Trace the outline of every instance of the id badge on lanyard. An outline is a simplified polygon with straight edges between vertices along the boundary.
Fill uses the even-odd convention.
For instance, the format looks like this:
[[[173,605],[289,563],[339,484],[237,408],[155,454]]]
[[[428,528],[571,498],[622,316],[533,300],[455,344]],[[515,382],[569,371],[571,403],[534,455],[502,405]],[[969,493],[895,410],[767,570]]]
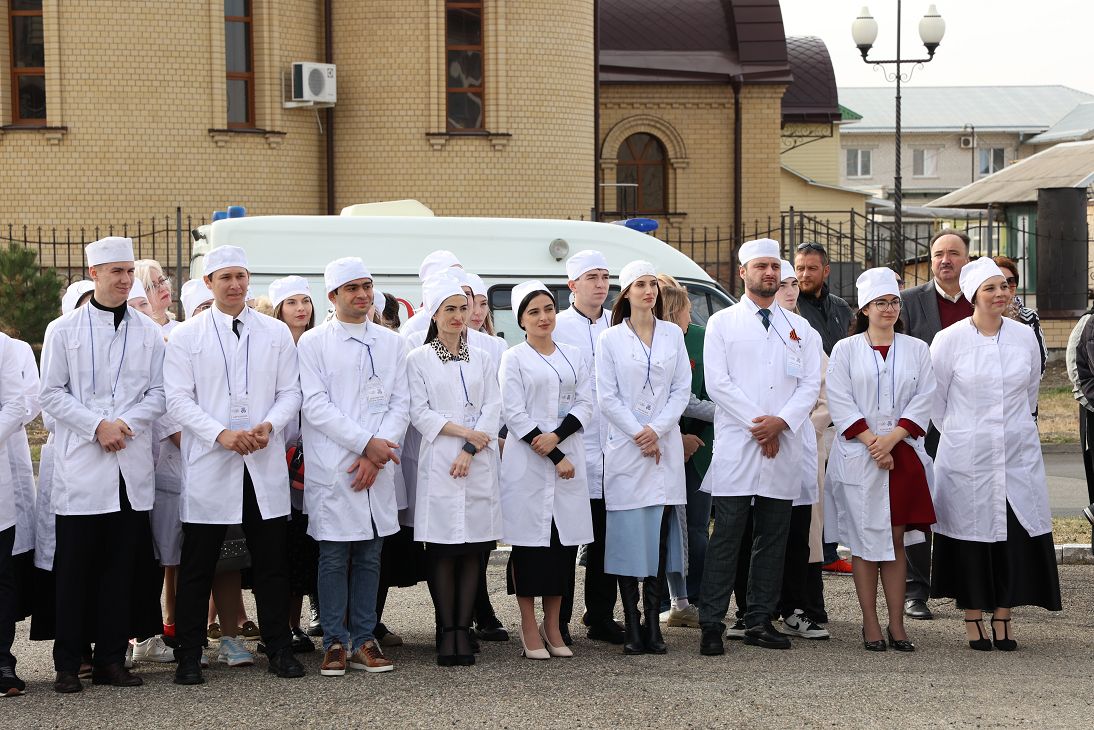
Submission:
[[[876,434],[881,435],[885,435],[891,433],[895,428],[897,423],[897,419],[890,415],[882,415],[878,417]]]
[[[374,375],[367,380],[365,390],[366,406],[365,411],[370,414],[383,413],[388,410],[388,399],[382,382],[379,377]]]
[[[643,425],[647,425],[652,418],[652,414],[654,409],[654,395],[644,388],[633,411],[636,416],[638,421]]]
[[[794,353],[787,349],[786,352],[786,374],[788,377],[801,378],[803,373],[803,361],[800,354]]]
[[[564,419],[571,411],[576,399],[576,384],[574,385],[560,385],[557,416]]]
[[[249,430],[251,427],[251,422],[247,395],[232,395],[230,399],[230,417],[229,430],[237,431],[240,430]]]
[[[113,399],[111,396],[99,395],[93,395],[86,406],[95,413],[99,417],[107,421],[114,421],[113,414],[114,410]]]
[[[480,412],[479,408],[473,404],[466,403],[463,409],[463,425],[467,428],[475,429],[478,419],[479,421]]]

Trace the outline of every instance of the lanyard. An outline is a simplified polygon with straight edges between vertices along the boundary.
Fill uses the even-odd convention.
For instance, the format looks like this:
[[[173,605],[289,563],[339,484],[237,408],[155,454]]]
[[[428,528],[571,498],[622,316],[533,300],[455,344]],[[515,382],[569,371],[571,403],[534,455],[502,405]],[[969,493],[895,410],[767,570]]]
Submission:
[[[890,391],[891,409],[895,411],[895,397],[896,345],[896,337],[894,333],[893,343],[890,347],[887,360],[890,370]],[[878,408],[879,412],[881,408],[880,385],[880,367],[877,361],[881,355],[880,351],[873,350],[872,342],[870,341],[868,333],[863,333],[871,347],[871,352],[875,366],[877,381],[877,400]]]
[[[771,330],[775,331],[777,335],[784,345],[787,350],[791,350],[790,346],[778,331],[772,322]],[[787,316],[784,309],[779,305],[778,308],[791,331],[794,329]],[[800,340],[798,345],[799,353],[802,349],[802,345]]]
[[[222,353],[222,357],[224,364],[227,384],[230,398],[233,394],[233,391],[229,371],[228,363],[225,350],[219,333],[219,329],[216,324],[216,317],[212,316],[211,318],[216,336]],[[245,378],[244,396],[249,394],[249,347],[250,339],[249,335],[246,343]]]
[[[655,340],[656,328],[656,319],[654,320],[653,335],[651,338],[651,346],[647,349],[645,344],[637,334],[628,318],[626,321],[628,326],[639,342],[643,352],[647,360],[647,371],[643,390],[647,385],[650,387],[651,395],[655,393],[651,378],[652,350],[652,345]]]
[[[474,405],[471,400],[469,394],[464,375],[461,362],[458,367],[459,367],[461,383],[465,394],[465,406],[472,406]]]
[[[555,373],[558,378],[560,384],[562,384],[563,380],[561,375],[555,367],[539,352],[530,346],[530,347]],[[574,375],[575,386],[577,382],[576,371],[560,347],[556,345],[556,352],[562,355],[563,359],[566,361]]]
[[[1001,322],[999,329],[994,337],[995,344],[998,345],[1001,340],[1001,335],[1003,327]],[[973,322],[973,326],[977,333],[990,339],[990,336],[984,335],[979,330]],[[971,320],[970,318],[970,323],[972,323]]]
[[[92,323],[91,306],[87,307],[88,316],[89,336],[91,341],[92,377],[92,387],[93,395],[97,395],[96,384],[95,341]],[[127,346],[128,328],[129,322],[125,322],[125,330],[123,338],[123,349],[117,373],[111,390],[112,398],[114,398],[124,363]]]
[[[371,377],[375,378],[377,375],[370,345],[351,336],[350,339],[364,346],[366,349],[370,363],[372,373]],[[359,372],[363,370],[363,357],[359,366]]]

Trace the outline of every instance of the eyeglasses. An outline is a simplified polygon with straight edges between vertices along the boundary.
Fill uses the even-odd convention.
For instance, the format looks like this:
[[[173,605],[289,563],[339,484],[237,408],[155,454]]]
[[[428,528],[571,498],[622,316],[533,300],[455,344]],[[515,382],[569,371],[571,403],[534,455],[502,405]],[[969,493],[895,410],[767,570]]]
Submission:
[[[796,250],[799,252],[806,251],[814,251],[822,253],[826,253],[826,249],[822,245],[811,242],[803,243],[798,245]]]
[[[1016,288],[1018,284],[1018,277],[1006,277],[1005,280],[1008,285],[1013,288]]]
[[[170,277],[161,276],[158,280],[152,283],[151,288],[154,290],[158,290],[162,287],[170,284]]]
[[[883,300],[879,299],[873,301],[873,304],[878,311],[899,310],[901,307],[901,299],[889,300]]]

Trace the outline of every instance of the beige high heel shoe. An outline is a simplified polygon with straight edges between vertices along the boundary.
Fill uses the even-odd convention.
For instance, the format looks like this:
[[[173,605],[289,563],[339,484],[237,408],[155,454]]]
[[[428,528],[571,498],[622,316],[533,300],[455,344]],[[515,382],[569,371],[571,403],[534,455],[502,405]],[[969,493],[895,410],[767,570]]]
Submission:
[[[527,659],[538,660],[550,660],[551,654],[546,648],[536,649],[528,649],[524,638],[523,631],[518,624],[517,631],[520,638],[522,647],[521,655]]]
[[[572,658],[574,655],[571,649],[564,645],[557,647],[553,646],[548,639],[542,623],[539,626],[539,633],[550,656],[564,658]]]

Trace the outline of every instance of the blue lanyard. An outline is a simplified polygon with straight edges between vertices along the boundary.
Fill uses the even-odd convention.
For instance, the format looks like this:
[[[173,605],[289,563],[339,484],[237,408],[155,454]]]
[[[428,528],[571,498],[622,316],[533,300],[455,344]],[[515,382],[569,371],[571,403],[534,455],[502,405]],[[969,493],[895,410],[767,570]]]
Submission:
[[[224,364],[227,384],[230,398],[233,395],[228,363],[223,345],[216,322],[216,316],[211,316],[214,329],[222,353],[222,357]],[[249,395],[249,345],[250,339],[249,335],[246,344],[245,377],[245,384],[244,395]]]
[[[532,349],[555,373],[558,378],[560,384],[562,384],[563,380],[557,369],[537,350],[529,345],[530,349]],[[556,352],[562,355],[562,356],[569,366],[574,376],[574,382],[576,386],[577,381],[576,370],[575,370],[563,351],[556,344]]]
[[[373,356],[371,352],[371,348],[369,344],[357,339],[354,337],[350,337],[351,340],[357,342],[365,347],[369,358],[372,375],[373,378],[377,377]],[[359,368],[359,372],[363,370],[363,359],[362,364]]]
[[[97,395],[96,384],[95,342],[92,324],[91,306],[87,306],[89,330],[89,335],[91,342],[92,376],[92,385],[93,395]],[[113,384],[111,393],[113,399],[115,395],[120,376],[123,367],[127,347],[128,327],[129,322],[125,322],[125,331],[123,337],[123,349],[117,373]]]
[[[470,398],[463,371],[462,364],[459,364],[460,377],[463,388],[465,395],[465,406],[474,406]]]
[[[890,389],[891,409],[895,411],[895,376],[896,366],[895,362],[896,358],[896,335],[895,332],[893,342],[890,347],[887,360],[890,368]],[[880,388],[880,367],[878,363],[878,359],[882,354],[878,351],[874,350],[871,342],[868,333],[863,333],[867,341],[870,345],[876,372],[877,382],[877,403],[879,412],[881,407]]]
[[[650,387],[651,395],[655,394],[651,379],[652,345],[655,340],[656,328],[656,318],[654,321],[653,335],[651,337],[651,345],[648,350],[643,342],[631,324],[629,317],[626,321],[628,326],[639,342],[643,352],[647,360],[647,372],[643,390],[647,384]]]

